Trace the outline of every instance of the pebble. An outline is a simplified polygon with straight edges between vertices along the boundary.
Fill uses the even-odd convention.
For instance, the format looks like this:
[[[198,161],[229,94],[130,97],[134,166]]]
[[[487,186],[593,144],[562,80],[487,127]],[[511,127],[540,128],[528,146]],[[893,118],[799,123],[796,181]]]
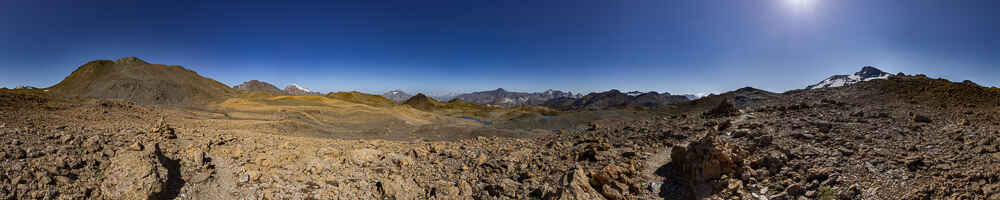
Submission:
[[[138,142],[136,142],[128,147],[128,150],[136,151],[140,151],[144,148],[142,144]]]

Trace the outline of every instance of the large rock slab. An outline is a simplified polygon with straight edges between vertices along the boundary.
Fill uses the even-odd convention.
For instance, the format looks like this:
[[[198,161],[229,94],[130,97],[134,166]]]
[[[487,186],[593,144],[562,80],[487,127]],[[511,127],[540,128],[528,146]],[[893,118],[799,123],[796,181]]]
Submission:
[[[143,150],[125,149],[119,150],[116,154],[110,161],[108,168],[104,170],[104,179],[100,186],[102,195],[107,199],[158,199],[160,195],[164,190],[166,185],[168,171],[160,161],[160,154],[158,145],[153,144]]]

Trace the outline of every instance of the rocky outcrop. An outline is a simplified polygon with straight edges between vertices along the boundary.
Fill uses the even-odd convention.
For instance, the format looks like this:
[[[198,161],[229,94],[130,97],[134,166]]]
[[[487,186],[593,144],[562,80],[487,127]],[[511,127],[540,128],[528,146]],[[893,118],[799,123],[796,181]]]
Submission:
[[[104,177],[103,181],[100,185],[102,195],[106,198],[113,199],[159,199],[162,192],[164,192],[167,181],[167,170],[160,161],[161,154],[157,144],[152,144],[143,146],[142,144],[136,143],[133,147],[117,151],[115,157],[111,158],[109,164],[109,168],[104,171]]]
[[[719,180],[724,175],[731,177],[738,177],[742,175],[744,169],[742,165],[742,158],[735,155],[726,144],[716,141],[715,137],[709,135],[687,146],[675,146],[671,151],[671,162],[668,166],[670,175],[674,176],[684,186],[688,188],[690,193],[699,198],[709,196],[725,182]]]
[[[584,171],[580,169],[573,169],[560,180],[561,185],[563,189],[560,193],[560,200],[578,200],[599,199],[603,199],[603,196],[595,189],[590,185],[589,181],[590,179]]]

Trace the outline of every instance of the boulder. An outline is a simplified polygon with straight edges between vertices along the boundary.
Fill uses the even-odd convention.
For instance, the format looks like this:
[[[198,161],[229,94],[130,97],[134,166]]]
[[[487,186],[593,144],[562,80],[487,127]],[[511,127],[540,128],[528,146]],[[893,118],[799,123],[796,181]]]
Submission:
[[[679,184],[688,186],[692,193],[698,197],[711,195],[713,188],[720,188],[712,184],[724,175],[731,177],[740,177],[745,169],[740,165],[742,161],[736,162],[740,159],[733,159],[738,157],[728,149],[726,144],[716,140],[714,136],[710,134],[697,141],[692,143],[686,147],[682,146],[675,146],[671,152],[671,163],[668,164],[670,174],[688,182]]]
[[[427,198],[420,196],[426,192],[420,187],[417,184],[412,178],[405,178],[398,175],[393,175],[379,182],[379,189],[382,194],[383,198],[388,199],[418,199]]]
[[[167,139],[174,139],[178,136],[176,136],[174,128],[170,127],[166,122],[164,118],[161,118],[158,122],[156,126],[151,129],[150,132],[151,133],[159,137],[161,137]]]
[[[605,199],[600,193],[589,184],[590,180],[585,171],[579,168],[576,168],[569,171],[560,181],[562,187],[559,199],[562,200],[580,200],[601,199]]]
[[[167,180],[167,170],[161,162],[159,158],[161,155],[157,145],[154,145],[150,148],[146,148],[146,151],[119,150],[116,154],[110,161],[109,166],[104,172],[104,176],[103,181],[100,185],[101,193],[105,199],[158,199],[165,188]]]

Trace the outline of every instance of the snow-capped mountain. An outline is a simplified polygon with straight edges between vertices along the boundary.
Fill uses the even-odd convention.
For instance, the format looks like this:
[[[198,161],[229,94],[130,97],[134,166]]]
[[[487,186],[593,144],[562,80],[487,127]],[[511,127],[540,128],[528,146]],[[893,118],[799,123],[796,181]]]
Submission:
[[[285,87],[283,91],[289,95],[296,96],[321,96],[324,95],[318,92],[313,92],[306,88],[300,86],[296,84],[292,84],[290,85]]]
[[[382,96],[387,98],[398,103],[404,102],[405,101],[409,99],[414,96],[403,91],[396,89],[398,90],[393,90],[382,94]]]
[[[293,83],[285,88],[288,89],[290,88],[296,90],[300,90],[306,92],[312,92],[309,89],[305,88]]]
[[[892,75],[882,71],[874,67],[870,66],[865,66],[858,72],[852,75],[834,75],[816,84],[806,87],[806,89],[828,88],[831,87],[840,87],[852,84],[859,82],[877,79],[886,79]]]
[[[31,86],[23,85],[19,85],[14,88],[14,89],[19,90],[30,90],[39,89],[39,88]]]

